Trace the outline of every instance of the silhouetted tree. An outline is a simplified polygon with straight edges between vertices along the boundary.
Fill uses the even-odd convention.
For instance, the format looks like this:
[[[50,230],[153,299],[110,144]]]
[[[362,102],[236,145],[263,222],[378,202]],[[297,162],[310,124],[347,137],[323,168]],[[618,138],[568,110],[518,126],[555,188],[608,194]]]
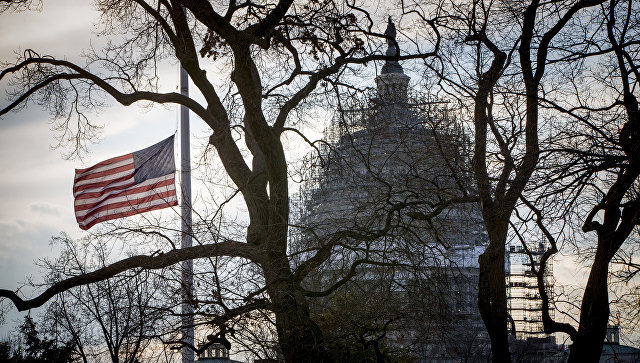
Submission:
[[[541,146],[540,135],[544,116],[540,111],[540,97],[544,93],[546,76],[551,66],[551,56],[562,43],[560,35],[572,31],[566,26],[583,11],[604,1],[559,1],[543,2],[535,0],[523,3],[498,4],[484,1],[455,2],[442,4],[437,24],[442,24],[442,44],[437,61],[427,63],[429,70],[426,74],[428,79],[437,79],[433,83],[440,87],[442,93],[454,98],[466,108],[466,117],[473,130],[473,171],[482,208],[483,219],[489,236],[489,246],[479,259],[480,267],[478,306],[490,336],[493,360],[510,362],[508,339],[507,300],[505,282],[505,254],[511,219],[538,164]],[[416,7],[405,7],[406,12],[422,12],[419,2]]]
[[[84,113],[100,105],[106,96],[126,106],[139,102],[184,105],[206,123],[213,132],[208,142],[215,151],[236,194],[242,197],[250,220],[241,233],[202,228],[206,236],[194,234],[196,246],[177,250],[170,242],[162,253],[135,255],[90,272],[62,278],[33,298],[24,298],[10,290],[0,290],[0,296],[10,299],[20,311],[41,306],[55,295],[75,287],[105,280],[132,269],[161,269],[185,260],[200,259],[227,259],[255,269],[258,284],[242,285],[243,297],[234,299],[232,309],[225,306],[207,318],[219,325],[257,309],[266,309],[272,313],[280,347],[287,361],[319,361],[327,358],[322,333],[316,323],[310,318],[306,291],[300,283],[309,272],[328,258],[325,251],[316,253],[294,271],[287,255],[287,240],[290,214],[288,162],[282,140],[283,134],[294,126],[292,116],[314,92],[323,93],[323,83],[343,77],[344,72],[376,60],[431,56],[433,50],[413,55],[385,55],[377,50],[376,42],[387,37],[375,32],[370,14],[348,2],[316,1],[296,3],[292,0],[217,3],[203,0],[172,0],[142,1],[101,0],[94,3],[101,16],[102,35],[111,39],[102,51],[89,51],[85,65],[27,50],[17,61],[1,70],[0,80],[10,79],[13,88],[0,115],[23,106],[27,100],[34,99],[52,112],[64,139],[80,150],[85,140],[95,135],[97,128]],[[168,57],[177,59],[202,97],[202,101],[173,92],[158,91],[158,65]],[[31,5],[31,1],[9,1],[2,4],[3,11],[23,10]],[[172,231],[160,225],[155,231],[170,240]],[[211,66],[221,65],[214,76]]]
[[[637,235],[640,218],[640,167],[638,139],[640,135],[640,121],[637,90],[639,86],[637,28],[630,25],[638,23],[638,4],[634,2],[608,1],[591,13],[592,24],[574,24],[575,31],[584,34],[582,40],[572,39],[561,52],[560,62],[571,62],[563,77],[568,86],[562,99],[546,99],[542,101],[552,108],[561,111],[570,121],[560,127],[559,137],[552,142],[544,163],[544,174],[536,183],[539,190],[537,200],[525,203],[534,213],[534,219],[551,245],[540,261],[541,267],[537,272],[540,292],[543,299],[543,319],[546,333],[561,332],[568,334],[573,340],[569,362],[593,361],[600,356],[610,314],[609,285],[612,262],[630,236]],[[554,321],[548,312],[549,300],[542,278],[549,258],[558,251],[558,238],[563,236],[563,228],[547,222],[577,214],[578,225],[570,224],[564,228],[580,228],[588,242],[595,238],[588,277],[580,305],[580,315],[577,326]],[[601,92],[601,97],[593,98],[589,96],[594,88]]]
[[[0,343],[1,348],[0,353],[0,358],[3,362],[14,363],[33,363],[37,362],[48,363],[56,363],[75,362],[77,357],[73,353],[72,343],[60,342],[55,339],[50,339],[41,335],[38,331],[35,323],[30,316],[26,316],[23,323],[20,327],[21,338],[18,346],[14,346],[12,351],[10,342],[4,342]]]
[[[85,362],[97,359],[105,354],[113,362],[134,362],[138,360],[150,361],[153,355],[153,349],[148,349],[151,344],[159,345],[161,336],[170,334],[173,329],[167,329],[167,324],[179,325],[169,312],[172,302],[164,292],[171,286],[166,280],[148,271],[132,270],[111,279],[73,288],[59,294],[52,299],[43,315],[42,322],[57,340],[69,342],[78,356]],[[44,261],[43,266],[53,282],[60,276],[70,274],[74,271],[89,272],[109,263],[109,247],[97,237],[89,241],[74,241],[65,235],[53,239],[63,248],[58,259]]]

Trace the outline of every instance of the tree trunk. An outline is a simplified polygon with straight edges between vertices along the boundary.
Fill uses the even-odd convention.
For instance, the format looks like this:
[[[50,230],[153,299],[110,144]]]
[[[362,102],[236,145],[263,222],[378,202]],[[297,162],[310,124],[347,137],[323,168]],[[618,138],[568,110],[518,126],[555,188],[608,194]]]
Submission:
[[[276,317],[276,324],[280,345],[286,362],[324,362],[330,360],[327,355],[324,346],[323,336],[319,327],[310,318],[308,305],[306,301],[290,295],[283,294],[272,300],[274,304],[274,309]]]
[[[581,307],[580,322],[577,335],[573,341],[568,361],[569,363],[588,362],[598,362],[601,354],[610,312],[609,308],[607,279],[610,254],[604,246],[609,246],[608,241],[599,241],[593,265],[590,272],[583,298]]]
[[[479,310],[488,332],[491,343],[492,361],[497,362],[511,362],[508,343],[507,314],[505,268],[505,249],[507,224],[501,221],[490,222],[492,219],[485,218],[485,222],[490,241],[489,245],[485,251],[479,258],[479,281],[478,304]]]
[[[319,327],[310,317],[309,305],[303,294],[303,290],[292,276],[288,260],[285,255],[277,259],[270,259],[271,263],[267,266],[263,266],[267,288],[271,301],[273,311],[275,315],[276,325],[280,346],[286,362],[326,362],[331,361],[326,352],[322,333]]]

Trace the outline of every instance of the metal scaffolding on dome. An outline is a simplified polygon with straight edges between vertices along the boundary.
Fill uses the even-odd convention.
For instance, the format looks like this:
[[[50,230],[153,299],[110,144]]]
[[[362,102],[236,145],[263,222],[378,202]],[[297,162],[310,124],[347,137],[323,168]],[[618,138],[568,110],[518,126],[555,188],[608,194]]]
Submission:
[[[471,143],[462,126],[452,115],[450,103],[413,92],[408,86],[409,80],[398,62],[387,62],[376,79],[376,87],[360,99],[342,100],[342,108],[337,110],[324,132],[324,143],[304,160],[304,169],[300,191],[292,203],[293,220],[298,226],[291,248],[297,258],[304,259],[304,251],[312,251],[314,243],[323,244],[323,236],[330,236],[337,230],[357,231],[360,227],[376,229],[384,218],[380,204],[433,198],[437,202],[438,193],[455,189],[453,183],[468,183],[465,187],[474,189],[470,169]],[[483,252],[488,240],[478,205],[463,204],[448,209],[430,228],[435,230],[429,231],[419,224],[412,224],[418,239],[424,237],[422,243],[430,248],[439,244],[446,247],[437,258],[422,256],[425,270],[446,272],[448,278],[440,288],[446,291],[448,308],[452,314],[449,319],[458,321],[458,327],[449,327],[461,336],[474,330],[485,331],[477,310],[478,255]],[[512,247],[508,251],[507,278],[508,308],[515,326],[517,339],[544,342],[550,339],[543,332],[536,278],[523,248]],[[350,252],[349,240],[344,242],[342,256],[330,261],[318,270],[320,284],[331,281],[334,265],[343,267],[358,253],[357,246]],[[404,243],[402,235],[394,241],[368,242],[388,258],[400,261],[404,257],[394,255],[394,243]],[[434,354],[443,354],[442,347],[434,347],[434,341],[427,339],[421,346],[419,356],[426,359]],[[545,277],[548,292],[553,289],[552,266],[548,266]],[[544,246],[529,247],[535,262],[539,259]],[[370,279],[375,275],[372,270],[361,268],[363,279]],[[396,336],[411,337],[415,326]],[[457,347],[449,347],[448,354],[455,360]],[[474,337],[476,344],[489,338],[481,334]],[[387,56],[398,52],[390,41]],[[395,31],[391,22],[386,33],[392,37]],[[451,166],[458,175],[458,181],[450,177]],[[406,179],[407,173],[413,173],[416,180]],[[401,283],[411,282],[400,274]]]
[[[324,132],[325,143],[304,164],[317,166],[307,170],[299,195],[293,206],[295,224],[300,225],[300,235],[291,239],[299,242],[298,251],[308,250],[316,240],[322,245],[322,236],[329,236],[337,230],[378,229],[386,208],[395,201],[414,201],[431,199],[435,205],[440,193],[455,193],[456,183],[450,176],[452,167],[461,172],[468,169],[469,142],[461,127],[451,115],[448,103],[440,100],[431,100],[420,94],[407,95],[404,102],[388,102],[372,91],[368,102],[337,112]],[[422,262],[406,261],[407,256],[396,252],[407,243],[401,231],[369,243],[372,253],[388,260],[419,264],[425,279],[439,279],[443,283],[435,288],[446,292],[447,309],[451,310],[450,321],[456,322],[449,331],[461,336],[469,333],[469,344],[482,345],[487,338],[481,333],[484,329],[476,307],[477,293],[478,255],[483,251],[487,240],[478,211],[472,204],[450,207],[436,223],[438,231],[432,233],[433,226],[398,217],[397,223],[411,225],[413,237],[422,240],[414,245],[413,252]],[[455,357],[460,356],[455,347],[444,348],[454,340],[445,342],[434,337],[438,330],[429,325],[439,323],[426,321],[414,326],[406,326],[390,335],[391,344],[409,347],[408,338],[419,340],[415,354],[422,359],[441,354],[445,348]],[[319,269],[320,284],[333,282],[336,274],[332,269],[334,265],[342,268],[358,255],[347,247],[351,242],[345,241],[339,252],[340,257]],[[401,286],[420,285],[411,274],[395,271],[395,278]],[[358,278],[366,280],[357,283],[367,286],[367,281],[375,279],[377,269],[362,266]],[[397,291],[393,293],[396,300],[410,303],[411,292]],[[471,182],[470,174],[461,178]]]
[[[439,201],[458,194],[463,187],[473,189],[469,166],[470,144],[461,126],[452,115],[449,102],[410,92],[407,77],[398,63],[389,67],[385,65],[383,71],[376,79],[376,88],[360,100],[342,101],[343,109],[337,111],[324,132],[324,143],[304,160],[303,184],[292,206],[294,224],[291,250],[294,257],[303,260],[311,255],[306,253],[331,240],[337,231],[376,232],[392,212],[394,228],[362,244],[347,237],[335,246],[333,255],[315,271],[312,289],[334,283],[344,269],[364,254],[383,263],[379,265],[359,265],[355,284],[367,291],[366,296],[376,296],[380,285],[389,283],[393,297],[390,310],[399,309],[404,326],[392,329],[388,335],[389,344],[401,347],[413,347],[415,356],[423,360],[443,354],[461,358],[463,350],[472,346],[479,355],[488,354],[484,347],[488,337],[476,308],[478,276],[477,256],[485,249],[487,238],[477,204],[471,203],[448,206],[439,217],[427,223],[411,219],[409,209],[393,214],[394,204],[437,205]],[[401,307],[424,303],[434,291],[442,296],[438,308],[429,308],[414,319]],[[384,261],[394,261],[398,267],[385,268]],[[438,317],[444,304],[448,313],[446,318]],[[426,282],[439,280],[439,287]],[[428,302],[425,306],[437,306]],[[451,336],[443,340],[442,335]]]

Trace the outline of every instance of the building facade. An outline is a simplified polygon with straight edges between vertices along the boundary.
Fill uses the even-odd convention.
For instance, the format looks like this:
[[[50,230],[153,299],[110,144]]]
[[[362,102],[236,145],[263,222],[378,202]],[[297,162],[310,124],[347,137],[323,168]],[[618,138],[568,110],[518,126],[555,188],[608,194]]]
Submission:
[[[334,339],[351,347],[358,345],[376,350],[376,354],[393,354],[423,361],[486,361],[488,354],[488,336],[477,310],[478,258],[486,246],[487,238],[478,204],[463,201],[473,190],[472,179],[468,173],[470,161],[463,132],[448,114],[446,103],[409,96],[409,79],[398,62],[387,60],[376,80],[376,90],[366,103],[340,110],[325,134],[327,143],[309,164],[323,165],[308,174],[297,205],[299,235],[295,237],[292,250],[299,255],[331,246],[331,257],[310,277],[307,288],[320,295],[329,291],[333,294],[315,303],[314,312],[321,323],[325,321]],[[340,352],[337,358],[341,360],[355,360],[354,352]],[[387,55],[396,55],[395,43],[389,40]],[[395,28],[390,21],[385,34],[395,38]]]

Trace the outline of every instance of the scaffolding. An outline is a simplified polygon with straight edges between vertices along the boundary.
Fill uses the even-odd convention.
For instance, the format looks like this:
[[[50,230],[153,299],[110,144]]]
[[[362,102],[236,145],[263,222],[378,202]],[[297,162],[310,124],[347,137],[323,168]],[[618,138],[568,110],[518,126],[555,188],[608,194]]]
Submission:
[[[536,339],[544,339],[549,337],[544,331],[542,316],[542,301],[538,288],[537,272],[539,268],[539,262],[546,249],[542,242],[534,246],[510,245],[507,254],[509,266],[506,278],[508,310],[511,318],[509,329],[515,331],[515,338],[519,340]],[[554,286],[553,277],[553,265],[549,260],[545,269],[543,278],[545,290],[551,300]],[[549,309],[549,314],[554,319],[555,311],[550,300]],[[555,339],[552,335],[551,340]]]
[[[324,132],[326,141],[307,163],[318,167],[306,169],[305,183],[293,205],[300,225],[311,226],[322,229],[322,225],[339,226],[346,221],[352,221],[347,216],[353,215],[358,201],[349,200],[359,198],[358,187],[367,189],[365,179],[355,179],[343,174],[341,169],[348,165],[352,172],[360,162],[352,160],[357,156],[355,150],[371,143],[370,133],[376,133],[376,148],[367,150],[370,164],[375,166],[377,158],[384,159],[389,147],[397,147],[398,131],[390,127],[376,129],[372,121],[380,120],[380,107],[384,110],[385,105],[378,104],[376,99],[372,97],[370,107],[354,107],[338,112]],[[544,333],[542,318],[542,303],[539,293],[536,273],[540,259],[546,249],[543,244],[535,242],[525,248],[521,245],[509,245],[507,252],[507,272],[506,279],[508,312],[510,316],[509,329],[515,329],[514,338],[524,341],[528,339],[550,341],[556,340]],[[397,112],[398,108],[392,108],[395,113],[390,119],[411,129],[411,137],[404,140],[407,150],[412,150],[412,141],[425,144],[425,140],[436,140],[430,135],[436,128],[439,132],[437,139],[446,144],[455,145],[457,155],[468,155],[469,144],[459,124],[449,114],[446,103],[435,101],[424,101],[424,97],[408,97],[405,111]],[[544,277],[545,288],[549,296],[553,297],[553,264],[548,261]],[[457,239],[468,244],[473,249],[483,245],[484,232],[475,237],[465,236]],[[457,268],[465,267],[467,258],[451,255],[462,247],[453,245],[449,252],[449,261],[454,261]],[[386,171],[384,177],[390,179],[400,166],[396,165]],[[451,213],[448,217],[451,224],[463,224]],[[551,302],[549,314],[554,317],[555,311]],[[473,258],[467,259],[476,262],[478,252],[474,251]],[[471,179],[471,175],[462,179]],[[362,176],[354,172],[357,177]]]
[[[410,206],[437,205],[439,201],[458,194],[463,185],[472,190],[472,178],[469,173],[469,143],[459,123],[451,116],[446,102],[428,99],[422,95],[412,95],[402,102],[386,102],[372,95],[367,104],[361,102],[346,110],[338,111],[324,133],[324,143],[305,160],[306,169],[300,191],[292,209],[298,213],[294,219],[299,236],[291,239],[294,253],[303,260],[306,251],[330,241],[335,231],[353,231],[374,235],[391,215],[393,228],[366,242],[354,242],[345,237],[334,248],[335,253],[326,264],[318,267],[309,279],[310,289],[319,290],[336,282],[354,259],[361,258],[366,245],[367,257],[399,265],[391,268],[373,265],[358,267],[358,275],[352,278],[360,289],[365,290],[373,286],[382,286],[393,273],[393,308],[421,312],[421,316],[408,319],[410,312],[403,313],[403,325],[390,330],[388,334],[388,344],[414,350],[421,361],[432,361],[437,357],[462,357],[469,350],[485,359],[488,336],[477,309],[478,256],[484,249],[488,240],[478,205],[474,203],[451,205],[427,223],[409,218]],[[394,204],[406,203],[407,207],[398,213],[389,213]],[[364,295],[375,296],[373,288]],[[440,314],[447,312],[446,318],[441,320]]]
[[[421,93],[410,93],[404,102],[388,102],[377,97],[374,89],[367,94],[367,101],[354,101],[349,105],[345,103],[344,108],[336,111],[329,124],[323,131],[323,142],[303,159],[300,178],[303,182],[298,192],[292,199],[292,209],[295,221],[303,219],[308,223],[313,214],[323,214],[323,208],[317,208],[321,205],[336,205],[335,197],[343,199],[354,191],[353,183],[362,184],[363,180],[349,180],[353,176],[345,176],[342,169],[346,167],[353,168],[361,167],[365,164],[369,167],[379,167],[382,174],[401,173],[400,165],[384,170],[382,164],[389,162],[389,155],[398,155],[402,160],[402,153],[417,152],[428,154],[427,145],[433,148],[436,144],[445,149],[431,152],[437,157],[439,153],[451,160],[460,156],[469,155],[470,143],[461,125],[450,113],[448,101],[434,100]],[[461,173],[468,169],[468,165],[464,168],[456,165]],[[360,160],[364,153],[368,159],[365,163]],[[470,179],[471,175],[465,175],[463,179]],[[424,158],[433,162],[435,158]],[[329,213],[335,214],[335,209]]]

